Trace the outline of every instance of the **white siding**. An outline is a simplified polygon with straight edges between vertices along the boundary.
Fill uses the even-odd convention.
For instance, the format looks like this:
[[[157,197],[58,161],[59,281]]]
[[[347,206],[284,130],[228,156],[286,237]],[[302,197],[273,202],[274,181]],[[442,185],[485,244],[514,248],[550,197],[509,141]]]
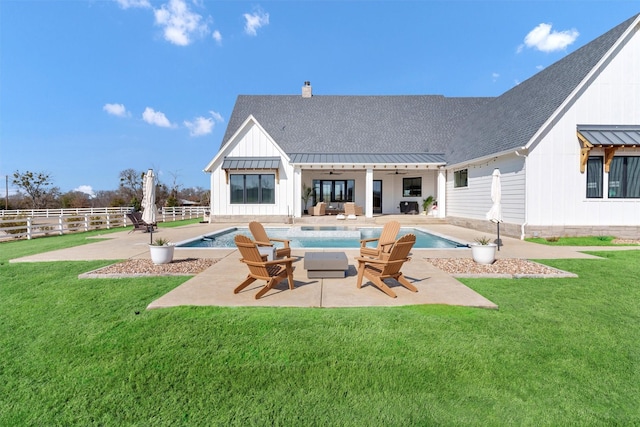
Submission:
[[[293,167],[289,165],[279,149],[263,131],[259,126],[250,122],[246,128],[238,134],[236,140],[227,146],[225,152],[220,155],[212,173],[211,181],[212,195],[212,215],[283,215],[292,214],[294,208],[289,200],[292,200],[293,174]],[[279,171],[279,183],[276,179],[275,198],[275,204],[231,204],[229,190],[225,172],[221,167],[224,157],[277,157],[281,157],[281,167]],[[230,171],[230,174],[263,173],[274,173],[271,171]]]
[[[524,158],[511,155],[488,162],[468,166],[468,186],[454,188],[454,169],[447,170],[447,183],[446,187],[447,199],[446,203],[447,211],[447,216],[486,220],[486,214],[492,206],[491,193],[492,174],[494,169],[499,168],[501,175],[502,202],[503,222],[519,224],[525,222],[525,165]]]
[[[586,173],[580,173],[579,160],[581,146],[576,136],[576,125],[581,124],[640,124],[640,36],[636,32],[630,40],[586,89],[544,138],[530,152],[528,163],[527,195],[528,199],[528,221],[529,225],[552,226],[572,225],[611,226],[637,225],[640,221],[640,199],[606,199],[608,175],[604,176],[604,199],[586,199]],[[640,151],[636,150],[617,151],[616,155],[640,155]],[[593,150],[592,155],[602,154],[602,151]]]

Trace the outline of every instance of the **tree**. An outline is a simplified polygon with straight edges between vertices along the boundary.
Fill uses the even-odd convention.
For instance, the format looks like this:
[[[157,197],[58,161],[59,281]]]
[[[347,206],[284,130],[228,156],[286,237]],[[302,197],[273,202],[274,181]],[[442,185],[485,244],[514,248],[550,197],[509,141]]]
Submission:
[[[139,172],[130,168],[120,172],[119,176],[120,180],[120,189],[124,199],[138,210],[140,209],[141,202],[143,194],[143,182],[144,172]]]
[[[12,183],[25,192],[30,199],[31,203],[33,209],[39,209],[47,207],[47,205],[55,201],[55,199],[59,193],[59,189],[56,187],[52,187],[52,181],[49,173],[41,172],[36,173],[29,171],[22,173],[16,171],[14,171]]]

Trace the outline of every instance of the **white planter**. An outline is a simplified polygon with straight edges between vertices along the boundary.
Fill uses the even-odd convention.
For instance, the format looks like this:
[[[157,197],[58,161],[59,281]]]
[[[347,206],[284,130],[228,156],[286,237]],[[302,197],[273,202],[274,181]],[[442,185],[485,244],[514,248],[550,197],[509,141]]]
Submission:
[[[494,243],[490,243],[486,245],[482,245],[477,243],[473,243],[469,246],[471,247],[473,260],[477,263],[482,264],[492,264],[495,260],[495,256],[497,245]]]
[[[149,245],[151,259],[154,264],[164,264],[171,263],[173,258],[175,245],[171,245],[159,246]]]

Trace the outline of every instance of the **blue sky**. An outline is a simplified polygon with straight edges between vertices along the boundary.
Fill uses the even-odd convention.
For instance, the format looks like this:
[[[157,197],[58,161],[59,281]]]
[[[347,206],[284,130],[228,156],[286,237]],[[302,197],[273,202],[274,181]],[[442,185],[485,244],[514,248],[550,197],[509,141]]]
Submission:
[[[152,167],[165,184],[176,182],[184,187],[209,187],[209,176],[201,171],[217,152],[238,94],[300,94],[303,81],[311,81],[314,95],[376,95],[439,94],[447,96],[497,96],[640,11],[637,0],[619,1],[519,1],[328,1],[99,0],[0,0],[0,178],[18,171],[48,172],[63,192],[79,189],[86,192],[117,189],[119,172],[129,168],[142,171]]]

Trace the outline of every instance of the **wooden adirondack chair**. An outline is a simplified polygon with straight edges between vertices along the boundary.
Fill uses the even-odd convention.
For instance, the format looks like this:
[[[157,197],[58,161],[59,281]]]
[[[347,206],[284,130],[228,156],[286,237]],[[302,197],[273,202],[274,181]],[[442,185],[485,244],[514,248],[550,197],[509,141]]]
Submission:
[[[393,278],[408,289],[414,292],[418,291],[416,287],[406,280],[402,272],[400,271],[404,263],[410,260],[409,254],[416,240],[416,236],[412,234],[408,234],[403,236],[395,242],[388,256],[384,259],[379,259],[364,257],[357,257],[358,265],[358,270],[357,287],[361,288],[363,277],[365,277],[377,287],[388,295],[393,298],[397,296],[389,286],[383,280]]]
[[[396,240],[400,227],[400,223],[396,221],[390,221],[385,224],[379,238],[362,239],[361,241],[360,255],[369,257],[378,258],[389,253]],[[377,246],[374,248],[366,246],[368,242],[372,242],[378,240]]]
[[[270,261],[263,260],[256,243],[252,241],[249,237],[242,235],[235,235],[235,242],[242,256],[241,262],[245,263],[249,269],[249,273],[244,281],[234,289],[235,295],[250,284],[257,280],[264,280],[268,283],[255,295],[255,299],[258,299],[265,294],[282,280],[288,279],[289,289],[294,290],[294,282],[293,275],[294,267],[292,266],[293,258],[286,258]]]
[[[249,222],[249,229],[252,234],[254,239],[258,246],[268,246],[272,247],[274,246],[273,242],[278,242],[283,244],[285,246],[282,248],[277,248],[275,252],[276,258],[287,257],[291,256],[290,240],[285,239],[271,238],[268,236],[262,224],[255,221]]]

